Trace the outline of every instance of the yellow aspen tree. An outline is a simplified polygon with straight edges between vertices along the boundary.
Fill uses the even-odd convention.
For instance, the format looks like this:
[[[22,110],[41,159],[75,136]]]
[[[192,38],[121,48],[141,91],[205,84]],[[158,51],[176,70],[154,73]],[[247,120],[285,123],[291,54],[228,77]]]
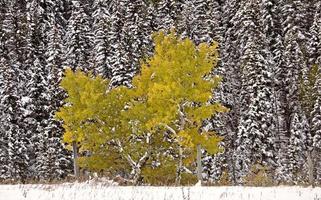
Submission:
[[[130,174],[134,184],[138,184],[141,179],[141,169],[147,166],[147,162],[151,160],[152,151],[156,151],[158,144],[162,145],[162,141],[159,132],[153,131],[153,134],[144,127],[147,116],[144,107],[137,107],[136,112],[130,112],[129,108],[131,96],[130,89],[126,87],[108,88],[109,81],[99,76],[95,77],[90,74],[86,74],[80,71],[66,70],[65,76],[60,84],[68,94],[68,98],[65,99],[65,105],[56,114],[57,118],[62,120],[65,131],[63,138],[64,142],[71,145],[75,143],[79,144],[80,153],[87,152],[86,156],[75,157],[75,166],[78,162],[81,167],[94,171],[99,171],[104,170],[116,175],[118,172]]]
[[[119,159],[119,152],[115,150],[112,145],[108,145],[109,141],[118,139],[128,133],[121,125],[121,120],[120,116],[125,104],[127,98],[126,94],[127,88],[120,87],[108,92],[108,81],[99,76],[95,77],[86,74],[80,71],[73,72],[72,70],[67,69],[61,85],[68,94],[68,98],[65,99],[65,104],[56,114],[56,118],[63,120],[63,127],[65,130],[63,137],[64,142],[71,145],[75,144],[80,144],[79,152],[90,152],[91,156],[87,157],[81,157],[76,161],[75,159],[75,164],[80,163],[82,167],[84,167],[95,170],[100,170],[105,169],[111,166],[114,168],[116,163],[123,167],[125,166],[123,160]]]
[[[219,151],[218,143],[222,140],[213,133],[206,133],[202,128],[202,124],[203,120],[209,118],[216,113],[228,110],[218,103],[208,103],[212,97],[213,91],[221,81],[220,77],[211,74],[212,69],[216,65],[218,58],[217,43],[210,44],[202,43],[197,46],[189,39],[182,39],[173,32],[167,36],[161,31],[154,35],[155,49],[154,55],[142,64],[140,74],[135,77],[133,81],[134,88],[132,92],[134,99],[134,108],[143,107],[149,115],[145,125],[147,129],[154,130],[158,128],[164,129],[170,132],[174,135],[178,150],[178,159],[176,179],[176,184],[180,184],[181,177],[181,173],[184,169],[183,163],[184,153],[191,149],[198,149],[198,174],[201,174],[200,149],[200,145],[210,153],[215,153]],[[197,176],[201,179],[200,175]]]

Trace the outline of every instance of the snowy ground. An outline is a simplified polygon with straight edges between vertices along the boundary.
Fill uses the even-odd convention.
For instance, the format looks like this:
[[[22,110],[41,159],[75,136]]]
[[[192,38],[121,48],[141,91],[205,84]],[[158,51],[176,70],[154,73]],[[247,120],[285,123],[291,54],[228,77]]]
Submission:
[[[87,184],[83,183],[81,184],[44,185],[0,185],[0,200],[92,200],[173,200],[321,200],[321,188],[282,187],[259,188],[249,187],[131,187],[111,186],[100,184]]]

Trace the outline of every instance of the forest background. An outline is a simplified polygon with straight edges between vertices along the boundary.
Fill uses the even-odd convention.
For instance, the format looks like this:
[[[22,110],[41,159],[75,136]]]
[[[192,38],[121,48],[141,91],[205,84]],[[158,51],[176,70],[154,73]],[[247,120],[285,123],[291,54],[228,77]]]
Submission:
[[[254,1],[218,0],[161,0],[156,2],[120,0],[47,1],[33,0],[28,1],[18,0],[13,1],[1,0],[0,21],[0,179],[6,181],[17,181],[62,179],[72,172],[71,154],[62,141],[64,130],[61,122],[55,118],[55,114],[63,104],[67,96],[60,85],[66,67],[101,76],[110,80],[109,87],[126,86],[131,88],[133,77],[140,71],[141,61],[153,55],[154,49],[152,34],[160,30],[169,31],[172,27],[184,38],[189,38],[196,44],[218,42],[219,60],[213,73],[222,77],[222,82],[214,92],[212,102],[219,102],[230,111],[221,113],[203,121],[203,127],[224,137],[220,145],[225,150],[215,155],[203,154],[203,179],[215,182],[225,179],[228,184],[248,183],[247,177],[263,174],[271,179],[273,184],[280,183],[297,184],[310,182],[314,178],[317,184],[321,180],[320,154],[321,114],[320,108],[321,16],[321,5],[320,1],[294,0],[258,0]]]

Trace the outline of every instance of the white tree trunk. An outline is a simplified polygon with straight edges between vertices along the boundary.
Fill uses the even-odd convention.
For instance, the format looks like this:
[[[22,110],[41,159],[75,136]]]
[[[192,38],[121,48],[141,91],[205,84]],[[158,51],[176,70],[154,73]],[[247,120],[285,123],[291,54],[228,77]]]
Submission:
[[[181,178],[181,174],[183,167],[183,160],[182,162],[183,156],[183,151],[181,145],[179,145],[179,150],[178,148],[179,152],[178,156],[179,162],[178,160],[177,170],[175,183],[178,187],[180,184]]]
[[[178,145],[178,161],[176,175],[175,183],[178,187],[180,185],[181,177],[181,173],[183,169],[183,149],[181,145],[179,143]],[[166,124],[162,124],[160,125],[164,126],[177,137],[178,137],[177,132],[171,127]],[[180,130],[184,130],[182,129],[183,127],[185,122],[184,122],[181,117],[180,121],[184,123],[180,125]]]
[[[73,151],[73,157],[74,171],[74,175],[77,180],[79,177],[79,173],[78,158],[78,149],[77,144],[75,141],[72,143]]]
[[[199,182],[201,183],[203,182],[202,173],[202,165],[201,158],[202,154],[201,149],[201,145],[198,144],[197,147],[197,177]]]
[[[179,150],[178,160],[179,158],[178,162],[176,178],[176,182],[175,180],[177,186],[180,185],[181,178],[181,174],[183,167],[183,149],[181,145],[179,143],[178,152]],[[179,105],[179,131],[180,131],[184,130],[186,121],[185,122],[185,117],[183,107],[182,105]]]

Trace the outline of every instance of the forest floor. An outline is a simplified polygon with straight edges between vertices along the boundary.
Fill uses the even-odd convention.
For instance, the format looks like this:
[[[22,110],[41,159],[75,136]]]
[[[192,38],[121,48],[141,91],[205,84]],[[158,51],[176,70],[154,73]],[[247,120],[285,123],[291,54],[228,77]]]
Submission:
[[[304,187],[287,187],[283,186],[275,187],[202,187],[197,186],[187,187],[158,187],[140,186],[136,187],[132,186],[117,186],[112,184],[92,183],[64,183],[66,184],[48,185],[41,184],[27,185],[0,185],[0,200],[321,200],[321,188]]]

